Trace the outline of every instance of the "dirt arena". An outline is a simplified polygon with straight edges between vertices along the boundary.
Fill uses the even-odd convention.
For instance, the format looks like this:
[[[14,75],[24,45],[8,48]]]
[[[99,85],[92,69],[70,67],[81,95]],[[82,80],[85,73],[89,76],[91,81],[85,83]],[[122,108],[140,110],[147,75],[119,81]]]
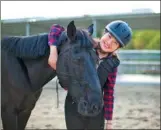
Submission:
[[[113,124],[113,128],[116,129],[160,129],[160,87],[138,87],[140,86],[133,87],[127,86],[129,87],[122,87],[116,86],[115,89],[115,102],[114,107]],[[64,115],[64,100],[66,95],[66,91],[62,89],[59,89],[59,108],[57,108],[56,92],[54,88],[56,82],[52,81],[51,82],[47,84],[44,88],[43,92],[35,107],[29,120],[26,128],[29,129],[66,129]]]

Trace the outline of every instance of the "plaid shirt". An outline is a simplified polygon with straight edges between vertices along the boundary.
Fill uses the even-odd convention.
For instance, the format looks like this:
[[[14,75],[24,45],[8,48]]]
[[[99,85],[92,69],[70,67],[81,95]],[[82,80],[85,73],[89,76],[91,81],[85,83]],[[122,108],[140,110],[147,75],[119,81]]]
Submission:
[[[114,101],[114,89],[116,80],[117,72],[117,68],[115,68],[114,72],[108,74],[108,76],[103,90],[104,92],[104,98],[103,96],[104,102],[104,112],[105,110],[104,116],[106,120],[112,120],[113,115]]]
[[[109,73],[107,79],[103,90],[104,92],[104,98],[103,96],[104,102],[104,112],[105,110],[104,114],[105,112],[104,116],[106,120],[112,120],[113,114],[114,98],[114,88],[116,80],[117,71],[117,67],[113,73]],[[57,46],[58,43],[57,42],[60,35],[63,30],[64,32],[64,28],[62,26],[56,24],[52,25],[52,26],[50,30],[50,33],[48,35],[48,43],[49,45],[53,45]],[[63,89],[67,90],[66,88]]]

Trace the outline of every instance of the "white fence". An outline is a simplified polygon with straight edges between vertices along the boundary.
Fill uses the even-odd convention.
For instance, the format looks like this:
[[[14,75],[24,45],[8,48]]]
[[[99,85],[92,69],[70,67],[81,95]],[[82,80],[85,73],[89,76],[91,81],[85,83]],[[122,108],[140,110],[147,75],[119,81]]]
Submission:
[[[121,63],[119,67],[119,74],[150,74],[160,75],[160,51],[158,50],[120,50],[118,53]]]

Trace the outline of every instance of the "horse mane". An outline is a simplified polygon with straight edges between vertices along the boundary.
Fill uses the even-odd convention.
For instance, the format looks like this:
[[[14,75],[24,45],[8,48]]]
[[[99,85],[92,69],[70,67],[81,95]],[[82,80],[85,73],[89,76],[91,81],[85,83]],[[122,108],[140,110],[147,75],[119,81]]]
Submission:
[[[48,43],[48,35],[47,33],[45,34],[34,35],[28,36],[10,36],[6,37],[1,40],[1,49],[3,49],[8,52],[17,57],[22,58],[30,58],[32,59],[47,55],[49,52],[50,51]],[[83,30],[79,29],[78,31],[77,29],[76,36],[77,36],[76,40],[79,40],[79,43],[81,43],[81,47],[90,48],[94,45],[92,45],[93,41],[91,40],[93,40],[89,35],[87,31],[82,29]],[[69,40],[66,31],[64,31],[61,35],[58,42],[58,48],[60,48],[61,44],[66,42],[66,40]]]
[[[43,56],[47,54],[48,51],[49,53],[48,38],[48,34],[39,34],[41,35],[24,36],[12,36],[6,37],[1,40],[1,48],[15,56],[21,58],[37,58],[41,56]]]

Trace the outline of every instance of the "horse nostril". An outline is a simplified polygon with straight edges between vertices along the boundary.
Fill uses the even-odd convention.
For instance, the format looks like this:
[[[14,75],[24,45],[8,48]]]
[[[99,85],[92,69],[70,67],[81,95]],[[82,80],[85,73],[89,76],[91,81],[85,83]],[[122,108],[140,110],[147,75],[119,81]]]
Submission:
[[[87,103],[85,102],[83,103],[86,108],[87,104]]]
[[[79,102],[79,104],[83,109],[87,109],[88,105],[88,103],[84,100],[83,100]]]
[[[96,105],[92,105],[92,110],[93,112],[97,112],[98,110],[98,106]]]

